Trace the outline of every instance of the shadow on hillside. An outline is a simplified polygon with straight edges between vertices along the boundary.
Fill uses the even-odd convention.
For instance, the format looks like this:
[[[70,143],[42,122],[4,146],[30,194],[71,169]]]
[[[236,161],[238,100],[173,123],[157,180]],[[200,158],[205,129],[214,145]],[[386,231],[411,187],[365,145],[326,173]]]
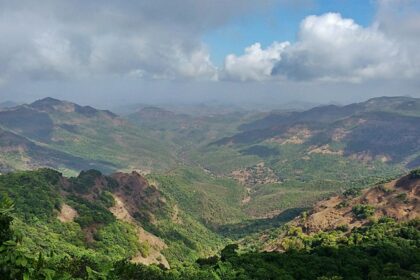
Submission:
[[[277,216],[270,218],[251,220],[235,224],[224,225],[218,228],[217,232],[227,237],[236,238],[240,238],[246,235],[254,233],[271,228],[280,226],[288,222],[296,217],[308,208],[291,208],[285,210]]]

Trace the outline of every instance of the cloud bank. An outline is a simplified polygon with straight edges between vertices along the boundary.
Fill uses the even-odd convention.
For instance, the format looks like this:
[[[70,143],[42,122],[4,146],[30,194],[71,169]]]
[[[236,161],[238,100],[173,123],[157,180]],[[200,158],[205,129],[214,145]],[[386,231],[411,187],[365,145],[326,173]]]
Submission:
[[[72,1],[52,0],[34,1],[30,0],[12,1],[0,0],[0,100],[18,98],[27,100],[48,96],[82,101],[86,100],[113,103],[117,100],[128,100],[132,103],[138,97],[150,97],[156,100],[193,100],[195,96],[208,99],[213,98],[228,99],[236,102],[240,99],[249,100],[273,100],[275,95],[281,99],[288,95],[290,100],[296,96],[307,101],[309,95],[315,102],[322,97],[326,102],[339,98],[337,92],[366,96],[406,94],[419,95],[420,75],[420,3],[415,0],[376,0],[377,12],[371,26],[362,26],[350,18],[346,18],[336,12],[304,17],[298,27],[296,40],[288,42],[273,41],[268,47],[256,42],[245,48],[242,54],[227,54],[222,66],[213,64],[209,48],[202,42],[203,35],[229,24],[233,20],[284,5],[297,2],[288,0],[199,0],[160,0],[146,1],[138,0],[116,1],[110,0]],[[299,0],[298,3],[306,3],[314,0]],[[272,98],[260,98],[264,94]]]
[[[153,79],[203,79],[214,80],[217,75],[217,70],[210,60],[210,56],[206,46],[200,41],[200,36],[207,30],[219,27],[235,16],[279,1],[269,0],[258,1],[244,0],[223,1],[219,0],[184,0],[122,1],[102,0],[84,1],[80,0],[68,1],[51,0],[37,1],[21,0],[23,1],[0,1],[0,36],[2,40],[0,47],[0,77],[1,81],[25,79],[33,80],[66,79],[103,76],[117,76]]]

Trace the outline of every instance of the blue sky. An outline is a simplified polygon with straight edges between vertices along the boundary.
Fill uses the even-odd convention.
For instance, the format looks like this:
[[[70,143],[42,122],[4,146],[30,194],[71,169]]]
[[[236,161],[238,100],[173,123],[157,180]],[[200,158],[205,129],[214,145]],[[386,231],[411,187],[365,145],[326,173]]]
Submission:
[[[340,13],[345,18],[350,18],[360,25],[365,26],[369,26],[372,22],[375,15],[376,5],[374,0],[316,0],[306,5],[286,7],[283,5],[275,7],[269,12],[261,12],[254,14],[249,14],[234,19],[225,26],[209,32],[203,36],[203,40],[209,49],[212,61],[219,67],[223,65],[223,61],[227,54],[233,53],[238,55],[243,53],[244,48],[251,45],[256,42],[260,42],[264,48],[269,45],[274,41],[280,42],[285,41],[295,42],[296,37],[300,22],[306,17],[310,15],[320,15],[330,12]]]

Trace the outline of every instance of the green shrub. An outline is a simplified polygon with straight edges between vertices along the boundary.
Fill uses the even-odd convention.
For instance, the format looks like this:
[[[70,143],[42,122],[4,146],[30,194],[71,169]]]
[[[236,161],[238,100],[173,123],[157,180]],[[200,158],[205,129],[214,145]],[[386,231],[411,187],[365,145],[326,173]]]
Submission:
[[[374,207],[370,205],[359,204],[355,206],[352,209],[353,214],[359,219],[365,219],[371,217],[374,213],[375,212],[375,208]]]
[[[397,195],[396,194],[396,199],[400,201],[405,203],[406,201],[407,203],[407,194],[405,193],[401,193]]]
[[[104,207],[109,208],[114,206],[115,205],[115,201],[114,198],[110,192],[106,191],[102,191],[99,197],[100,200],[104,206]]]
[[[336,229],[337,231],[346,232],[349,230],[349,226],[347,224],[343,224],[336,227]]]
[[[70,178],[70,182],[72,183],[72,187],[76,192],[84,194],[89,192],[88,191],[95,185],[95,181],[98,177],[102,176],[102,172],[93,169],[85,171],[81,171],[78,177],[76,177]]]
[[[108,224],[115,221],[114,215],[106,208],[101,205],[93,203],[83,198],[72,195],[69,198],[69,204],[76,209],[79,215],[75,220],[81,227],[87,227],[93,224]]]
[[[415,179],[419,179],[420,177],[420,168],[416,169],[415,169],[410,172],[410,178]]]
[[[351,188],[349,189],[344,191],[343,194],[346,197],[354,197],[360,195],[361,191],[359,188]]]
[[[347,201],[343,201],[341,202],[334,207],[337,209],[341,209],[346,207],[350,205],[349,204]]]

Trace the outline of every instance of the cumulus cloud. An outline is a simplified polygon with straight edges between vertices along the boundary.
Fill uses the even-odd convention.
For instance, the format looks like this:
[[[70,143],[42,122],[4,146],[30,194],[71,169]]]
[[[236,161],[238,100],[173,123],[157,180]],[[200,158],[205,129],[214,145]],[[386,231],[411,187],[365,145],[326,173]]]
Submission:
[[[228,55],[225,60],[223,73],[221,78],[244,81],[249,80],[256,80],[258,81],[270,79],[274,65],[281,60],[281,55],[290,44],[286,42],[281,43],[275,42],[264,50],[262,48],[260,43],[256,43],[245,49],[245,54],[239,57],[233,54]]]
[[[398,61],[401,56],[398,44],[387,37],[375,27],[363,28],[352,20],[343,18],[338,14],[330,13],[320,16],[308,16],[301,24],[297,43],[290,47],[283,55],[281,61],[276,64],[273,70],[273,75],[284,76],[291,79],[304,80],[318,79],[323,80],[342,80],[359,81],[367,78],[388,77],[393,74]]]
[[[319,16],[309,16],[302,21],[299,29],[297,41],[292,44],[286,43],[275,43],[266,49],[261,49],[260,45],[256,44],[246,49],[242,56],[230,55],[226,57],[224,68],[227,77],[234,78],[240,80],[249,79],[253,80],[274,79],[306,81],[316,80],[325,81],[338,81],[359,82],[369,79],[412,78],[419,74],[420,65],[412,60],[415,53],[402,41],[380,29],[378,23],[366,28],[359,25],[351,19],[346,19],[337,13],[329,13]]]

